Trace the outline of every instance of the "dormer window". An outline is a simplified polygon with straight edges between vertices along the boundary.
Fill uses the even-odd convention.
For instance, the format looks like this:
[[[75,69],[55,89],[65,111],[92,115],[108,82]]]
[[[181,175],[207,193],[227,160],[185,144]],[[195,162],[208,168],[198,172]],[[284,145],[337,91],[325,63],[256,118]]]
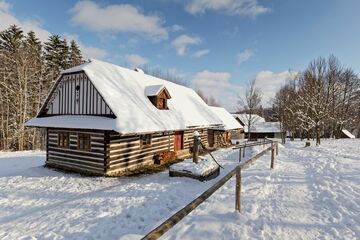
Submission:
[[[171,97],[168,91],[164,85],[150,85],[152,86],[147,86],[145,89],[145,94],[149,99],[153,105],[157,108],[161,110],[165,110],[169,108],[168,107],[167,100],[171,98]]]

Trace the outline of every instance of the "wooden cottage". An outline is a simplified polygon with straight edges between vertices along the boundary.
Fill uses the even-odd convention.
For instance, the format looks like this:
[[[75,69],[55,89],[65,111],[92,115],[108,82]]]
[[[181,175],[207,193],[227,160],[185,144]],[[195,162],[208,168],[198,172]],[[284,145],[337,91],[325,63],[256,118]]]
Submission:
[[[225,147],[232,144],[232,142],[235,143],[240,139],[243,138],[242,134],[243,130],[243,126],[225,109],[221,107],[210,107],[216,116],[220,118],[222,122],[223,126],[217,128],[213,128],[208,130],[208,142],[210,147]]]
[[[256,140],[260,138],[281,138],[281,132],[280,123],[278,122],[266,122],[264,118],[260,117],[259,115],[253,114],[251,118],[252,118],[251,125],[251,138],[252,140]],[[248,128],[248,123],[249,115],[247,114],[233,114],[233,117],[242,125],[244,130],[245,138],[249,137],[248,136],[249,129]]]
[[[165,156],[172,158],[188,156],[192,142],[192,135],[195,130],[200,132],[204,144],[208,146],[208,128],[223,127],[222,122],[199,96],[192,89],[144,74],[141,70],[135,71],[97,60],[90,60],[89,62],[62,72],[36,118],[29,120],[26,125],[45,129],[47,133],[46,165],[78,172],[110,176],[126,175],[144,166],[154,164],[154,161]]]

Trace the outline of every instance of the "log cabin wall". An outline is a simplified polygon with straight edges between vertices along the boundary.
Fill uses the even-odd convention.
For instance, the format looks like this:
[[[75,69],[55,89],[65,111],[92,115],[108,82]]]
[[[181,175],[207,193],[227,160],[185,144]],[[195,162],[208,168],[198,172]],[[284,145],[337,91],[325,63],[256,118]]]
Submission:
[[[61,129],[48,129],[47,134],[48,134],[47,155],[46,165],[59,168],[76,172],[99,175],[105,175],[105,165],[104,161],[105,151],[104,139],[105,133],[100,131],[75,130]],[[86,135],[90,135],[90,149],[86,150],[79,150],[79,134],[83,136]],[[63,146],[59,146],[60,136],[62,134],[68,134],[69,138],[69,142]]]
[[[154,164],[154,157],[158,154],[169,151],[174,151],[174,132],[160,133],[151,134],[151,144],[146,145],[146,138],[142,139],[144,135],[136,136],[122,136],[118,133],[92,130],[48,129],[47,134],[48,137],[46,165],[76,172],[99,175],[115,176],[126,175],[145,166]],[[183,136],[183,148],[181,151],[181,157],[185,156],[189,156],[192,145],[194,128],[191,130],[185,130]],[[90,135],[90,149],[85,151],[79,149],[79,135],[82,134]],[[203,143],[208,147],[207,136],[207,129],[197,129],[201,136]],[[66,141],[61,144],[63,134],[68,134],[68,145],[66,145]]]
[[[208,143],[209,147],[216,147],[213,145],[215,145],[214,130],[212,129],[208,129]]]
[[[189,149],[192,147],[193,143],[193,134],[195,130],[193,129],[191,130],[186,130],[184,133],[184,149]],[[200,133],[201,141],[205,146],[208,146],[208,130],[206,129],[196,129],[196,131],[198,131]]]
[[[154,157],[161,153],[169,151],[174,151],[174,132],[151,134],[151,145],[147,146],[142,146],[142,141],[141,139],[143,135],[139,136],[122,136],[115,132],[111,132],[106,143],[106,174],[109,176],[116,176],[129,174],[133,171],[142,167],[154,164]],[[192,135],[195,130],[185,130],[183,136],[183,149],[179,151],[178,157],[189,156],[193,140]],[[207,129],[202,129],[200,130],[196,130],[200,132],[202,138],[202,142],[207,146]]]
[[[114,117],[114,114],[106,103],[102,97],[88,78],[84,72],[80,72],[75,74],[67,74],[62,76],[58,84],[52,93],[50,98],[44,110],[42,115],[94,115]]]
[[[109,134],[106,150],[106,172],[108,176],[115,175],[126,175],[127,173],[131,173],[131,171],[141,168],[141,167],[154,164],[154,156],[157,154],[168,151],[174,151],[174,138],[173,133],[163,133],[151,134],[151,145],[144,145],[143,143],[142,136],[130,136],[126,137],[122,136],[114,132]]]

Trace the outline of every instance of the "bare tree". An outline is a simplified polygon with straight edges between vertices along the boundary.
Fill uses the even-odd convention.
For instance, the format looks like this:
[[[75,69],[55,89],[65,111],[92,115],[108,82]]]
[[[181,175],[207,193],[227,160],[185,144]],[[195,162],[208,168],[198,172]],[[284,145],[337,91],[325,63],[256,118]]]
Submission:
[[[360,110],[360,81],[358,75],[350,68],[343,68],[337,58],[331,55],[328,59],[323,58],[319,58],[311,62],[307,68],[299,75],[295,85],[291,89],[286,86],[277,93],[275,100],[275,106],[285,128],[292,129],[291,125],[294,124],[306,134],[308,141],[311,134],[315,133],[317,146],[321,143],[321,136],[327,136],[340,137],[342,133],[343,128],[355,129],[359,129]]]
[[[239,101],[240,105],[240,109],[244,110],[246,113],[248,132],[248,140],[252,139],[251,138],[251,127],[257,119],[256,113],[258,113],[258,112],[261,107],[261,103],[262,95],[260,90],[256,85],[256,79],[252,79],[247,85],[245,92],[245,99],[244,99],[240,97]]]
[[[171,71],[168,70],[164,71],[162,69],[158,68],[152,68],[148,65],[144,65],[140,67],[144,72],[145,73],[152,76],[163,79],[168,81],[173,82],[180,85],[186,86],[188,85],[186,81],[181,77],[176,75],[176,74]]]

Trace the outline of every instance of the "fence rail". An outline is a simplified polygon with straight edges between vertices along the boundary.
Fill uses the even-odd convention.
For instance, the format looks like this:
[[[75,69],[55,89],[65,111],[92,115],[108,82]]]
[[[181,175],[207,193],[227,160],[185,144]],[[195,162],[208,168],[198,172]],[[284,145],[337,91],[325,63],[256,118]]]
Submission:
[[[150,232],[141,239],[146,240],[153,240],[159,238],[176,224],[182,220],[186,216],[198,206],[207,199],[217,190],[227,182],[236,174],[235,204],[235,210],[240,212],[241,208],[241,170],[249,167],[254,161],[258,159],[264,155],[269,151],[271,151],[271,161],[270,168],[273,169],[274,165],[274,154],[276,148],[276,155],[278,154],[277,147],[278,143],[274,141],[269,140],[268,144],[269,142],[272,145],[243,163],[242,162],[211,187],[195,199],[173,215],[164,222]],[[233,149],[241,149],[238,145]],[[245,145],[244,150],[246,146]]]

